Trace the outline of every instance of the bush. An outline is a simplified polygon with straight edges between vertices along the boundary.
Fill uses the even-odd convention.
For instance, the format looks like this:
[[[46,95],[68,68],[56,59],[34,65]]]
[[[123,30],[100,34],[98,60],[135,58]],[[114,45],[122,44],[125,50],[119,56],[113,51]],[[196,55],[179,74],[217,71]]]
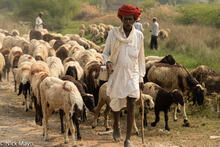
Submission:
[[[153,7],[159,3],[154,0],[142,0],[141,3],[141,8],[148,8]]]
[[[194,5],[187,5],[179,7],[178,11],[182,14],[178,17],[177,17],[176,21],[185,24],[198,24],[214,26],[220,28],[220,4],[198,4]]]
[[[39,1],[33,0],[19,0],[16,5],[15,8],[15,15],[23,19],[24,20],[33,22],[33,26],[35,22],[35,19],[40,11],[42,11],[44,14],[43,19],[47,29],[52,30],[56,29],[60,29],[69,22],[78,11],[79,6],[79,2],[74,0],[65,0],[65,2],[60,0],[37,0]]]

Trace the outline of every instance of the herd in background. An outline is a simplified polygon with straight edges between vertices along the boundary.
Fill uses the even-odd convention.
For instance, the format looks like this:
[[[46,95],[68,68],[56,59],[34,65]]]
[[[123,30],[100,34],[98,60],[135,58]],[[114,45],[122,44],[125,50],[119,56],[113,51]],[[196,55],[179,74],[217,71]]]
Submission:
[[[14,90],[20,95],[24,96],[25,111],[28,111],[34,104],[35,112],[35,121],[37,125],[43,125],[43,131],[44,141],[48,140],[48,119],[51,112],[55,111],[59,111],[61,123],[61,132],[64,133],[64,142],[68,143],[68,129],[72,134],[72,146],[76,145],[75,138],[75,130],[73,124],[75,125],[77,134],[77,139],[81,139],[79,124],[79,117],[81,117],[82,121],[86,121],[86,110],[94,114],[93,128],[97,127],[97,121],[100,111],[104,104],[107,104],[104,114],[105,119],[104,123],[106,130],[110,129],[108,122],[108,115],[111,110],[109,104],[111,100],[106,94],[106,81],[100,78],[100,74],[101,66],[105,64],[101,54],[104,47],[96,44],[98,40],[103,41],[106,39],[108,32],[114,26],[102,24],[98,25],[89,25],[86,29],[85,25],[80,25],[80,35],[74,34],[66,34],[66,35],[51,33],[46,30],[40,32],[33,30],[28,34],[21,36],[17,30],[12,30],[11,34],[8,31],[0,29],[0,74],[9,82],[9,72],[12,71],[14,79]],[[172,103],[176,105],[174,113],[174,120],[177,120],[176,114],[179,104],[183,107],[184,125],[189,127],[189,122],[185,110],[185,106],[188,101],[193,101],[194,104],[203,105],[205,94],[210,94],[214,92],[220,93],[220,74],[206,66],[202,65],[190,72],[180,64],[176,62],[172,55],[168,55],[164,57],[150,56],[145,57],[146,70],[146,74],[144,78],[144,89],[142,95],[145,105],[145,110],[144,124],[147,125],[147,112],[153,108],[155,112],[155,121],[150,125],[155,127],[159,120],[159,112],[163,110],[165,119],[165,129],[170,130],[168,123],[168,111]],[[84,38],[84,34],[92,34],[92,41]],[[136,134],[140,134],[135,122],[134,127]],[[65,117],[65,123],[62,122]]]

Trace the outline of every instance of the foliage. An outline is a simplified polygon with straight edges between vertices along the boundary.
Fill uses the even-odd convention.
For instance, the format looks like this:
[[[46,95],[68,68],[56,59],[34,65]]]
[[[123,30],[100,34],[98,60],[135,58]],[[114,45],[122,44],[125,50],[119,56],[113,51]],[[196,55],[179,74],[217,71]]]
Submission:
[[[158,2],[154,0],[143,0],[139,3],[142,5],[139,5],[143,8],[147,8],[154,7],[157,3],[158,5]]]
[[[65,3],[64,1],[56,0],[37,0],[39,1],[31,0],[18,0],[15,7],[15,15],[23,19],[24,20],[30,21],[34,23],[35,19],[40,11],[42,11],[44,14],[43,18],[45,25],[46,23],[46,28],[50,29],[51,30],[56,29],[60,29],[71,20],[74,15],[78,10],[79,6],[79,2],[75,0],[65,0]]]
[[[220,28],[220,4],[197,4],[195,5],[185,5],[178,8],[178,11],[182,14],[178,17],[177,17],[176,21],[185,24],[198,24],[214,26]]]

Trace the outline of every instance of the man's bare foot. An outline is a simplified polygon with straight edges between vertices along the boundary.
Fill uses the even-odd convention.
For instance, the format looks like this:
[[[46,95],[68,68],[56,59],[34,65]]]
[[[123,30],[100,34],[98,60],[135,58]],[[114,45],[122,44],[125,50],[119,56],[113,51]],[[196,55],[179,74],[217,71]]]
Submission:
[[[113,137],[114,141],[118,142],[121,141],[121,137],[120,128],[118,128],[114,127],[113,130]]]
[[[124,147],[134,147],[134,146],[131,142],[130,140],[125,140],[124,143]]]

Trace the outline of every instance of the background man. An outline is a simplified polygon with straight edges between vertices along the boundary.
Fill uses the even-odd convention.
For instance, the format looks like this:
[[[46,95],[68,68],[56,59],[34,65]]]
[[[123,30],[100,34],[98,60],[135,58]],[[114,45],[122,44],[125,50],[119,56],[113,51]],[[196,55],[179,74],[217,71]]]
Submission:
[[[134,23],[134,27],[138,30],[142,32],[144,31],[142,24],[140,23],[140,19],[136,20],[136,22]]]
[[[109,32],[105,47],[103,53],[103,57],[106,63],[108,73],[110,74],[107,87],[107,94],[111,99],[110,106],[113,112],[114,119],[113,130],[113,137],[115,141],[120,141],[120,113],[121,109],[127,107],[127,129],[126,138],[124,142],[124,146],[128,147],[133,146],[130,140],[135,114],[135,105],[136,99],[140,97],[140,88],[143,89],[143,78],[145,74],[145,68],[144,45],[144,37],[142,32],[136,30],[133,25],[138,18],[142,11],[137,7],[130,5],[123,5],[118,11],[118,16],[123,24],[119,27],[115,27]]]
[[[158,44],[157,40],[159,31],[159,25],[157,21],[157,18],[155,17],[153,17],[152,21],[153,19],[153,23],[151,33],[151,37],[150,48],[153,49],[153,48],[158,49]]]
[[[41,11],[35,21],[35,29],[36,31],[40,31],[41,32],[43,28],[43,23],[42,18],[43,14]]]

